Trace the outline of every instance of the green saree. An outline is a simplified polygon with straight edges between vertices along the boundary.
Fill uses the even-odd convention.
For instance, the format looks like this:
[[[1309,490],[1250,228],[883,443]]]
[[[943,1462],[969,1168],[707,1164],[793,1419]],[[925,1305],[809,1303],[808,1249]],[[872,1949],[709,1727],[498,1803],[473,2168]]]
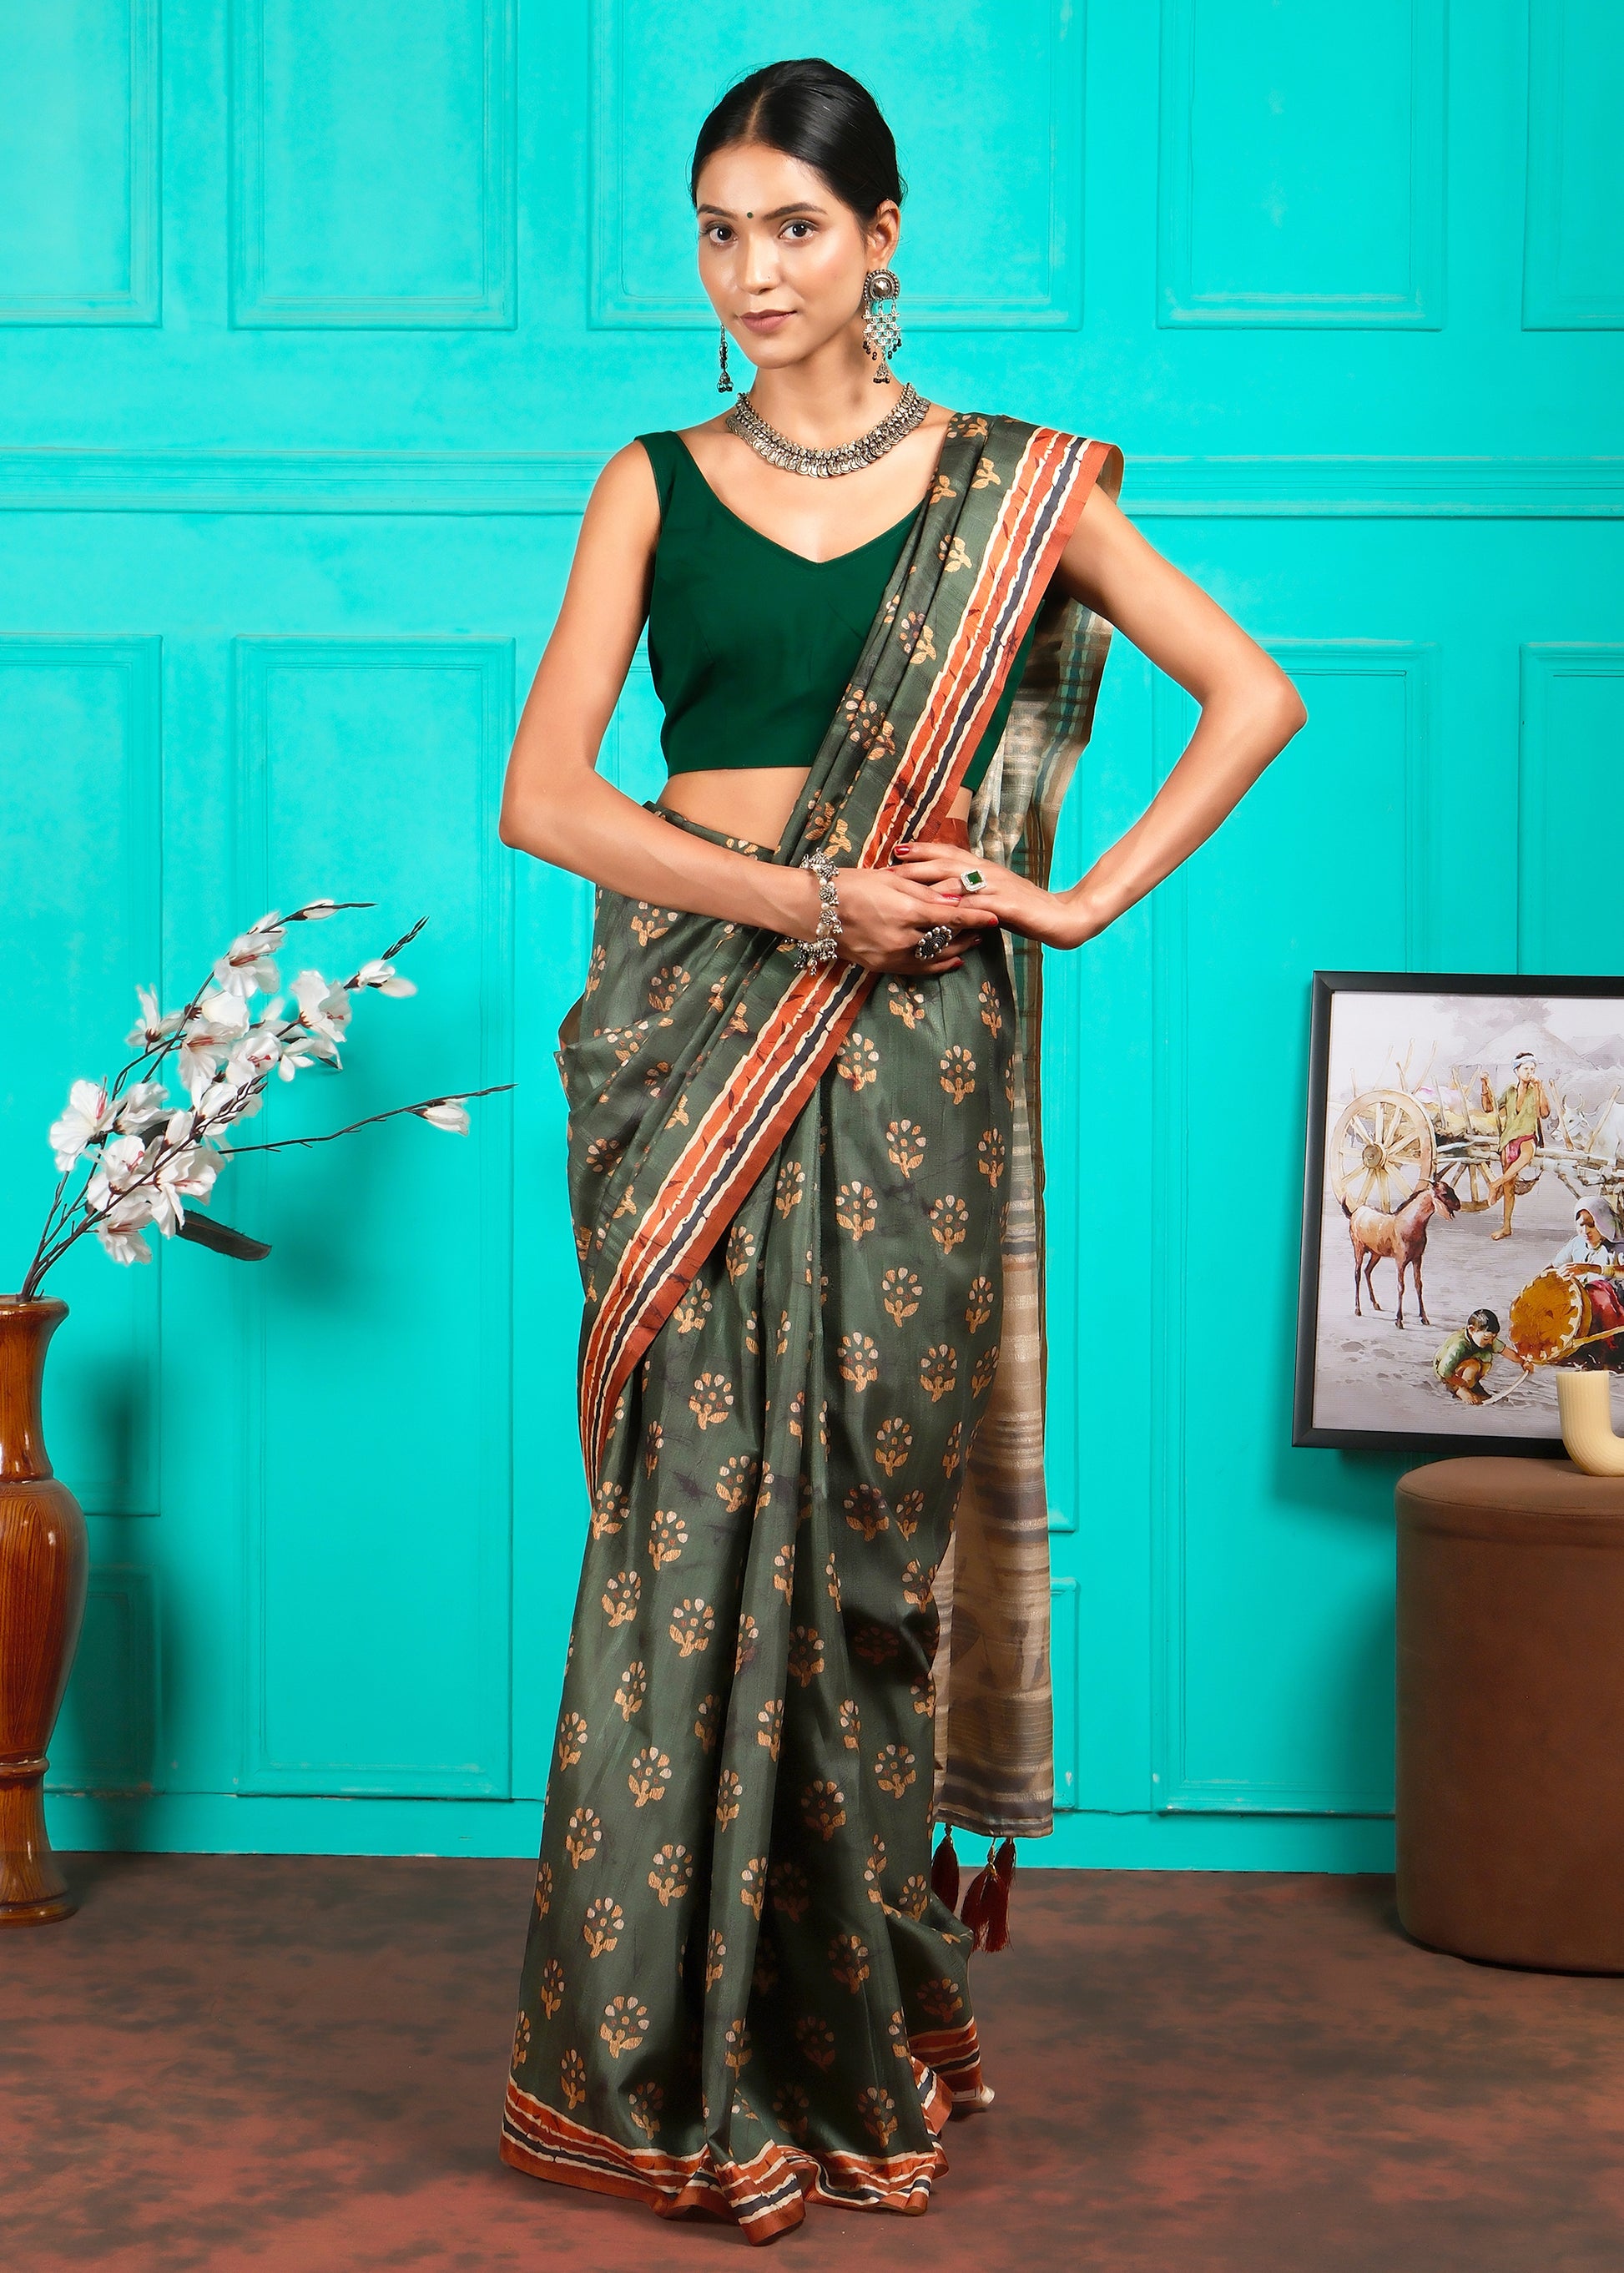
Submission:
[[[964,1925],[929,1886],[932,1815],[994,1834],[1047,1830],[1052,1797],[1041,1446],[1041,1182],[1035,1157],[1037,958],[998,938],[939,978],[881,979],[845,963],[799,972],[786,941],[600,891],[586,989],[560,1037],[569,1122],[569,1190],[583,1281],[580,1421],[593,1510],[565,1675],[500,2146],[515,2167],[681,2213],[728,2216],[758,2242],[800,2221],[807,2197],[908,2213],[926,2208],[951,2104],[981,2087]],[[746,856],[792,862],[817,843],[840,861],[884,865],[902,838],[954,837],[948,807],[1093,481],[1120,478],[1111,446],[1007,420],[959,416],[783,844],[773,851],[721,838]],[[972,842],[1042,879],[1059,796],[1087,732],[1106,634],[1085,609],[1048,601],[1003,742],[972,809]]]

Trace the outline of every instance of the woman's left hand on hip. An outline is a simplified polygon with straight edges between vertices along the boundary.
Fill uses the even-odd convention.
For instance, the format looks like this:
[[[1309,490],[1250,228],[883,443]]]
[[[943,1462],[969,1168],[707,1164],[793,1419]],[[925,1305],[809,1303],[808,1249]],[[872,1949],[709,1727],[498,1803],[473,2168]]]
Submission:
[[[1049,892],[999,864],[981,859],[961,847],[921,843],[898,846],[894,860],[914,880],[947,893],[959,889],[969,905],[996,917],[1001,926],[1056,947],[1074,947],[1088,935],[1064,896]],[[962,881],[967,873],[983,879],[981,888],[969,891]]]

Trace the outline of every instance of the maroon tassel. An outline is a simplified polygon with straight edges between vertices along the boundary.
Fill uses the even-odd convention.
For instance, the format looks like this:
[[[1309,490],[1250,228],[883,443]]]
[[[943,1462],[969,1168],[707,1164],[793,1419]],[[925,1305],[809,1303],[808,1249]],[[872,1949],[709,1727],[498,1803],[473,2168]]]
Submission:
[[[975,1874],[965,1896],[959,1913],[962,1923],[973,1930],[972,1949],[980,1949],[985,1945],[989,1903],[995,1878],[994,1849],[989,1842],[988,1863]]]
[[[1006,1837],[998,1848],[990,1882],[986,1892],[983,1903],[984,1946],[991,1953],[1009,1946],[1009,1910],[1015,1862],[1014,1840]]]
[[[931,1889],[950,1910],[956,1909],[959,1890],[959,1868],[950,1826],[946,1826],[933,1858],[930,1872]]]

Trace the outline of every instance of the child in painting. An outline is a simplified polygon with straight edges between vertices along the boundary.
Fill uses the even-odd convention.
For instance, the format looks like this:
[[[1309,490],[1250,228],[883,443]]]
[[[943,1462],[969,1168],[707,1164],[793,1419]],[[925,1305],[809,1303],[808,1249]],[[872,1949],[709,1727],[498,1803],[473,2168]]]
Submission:
[[[1499,1338],[1500,1322],[1497,1314],[1489,1309],[1478,1309],[1470,1315],[1464,1327],[1457,1331],[1438,1350],[1432,1366],[1440,1383],[1460,1401],[1471,1405],[1485,1405],[1490,1397],[1484,1382],[1496,1354],[1507,1347]]]

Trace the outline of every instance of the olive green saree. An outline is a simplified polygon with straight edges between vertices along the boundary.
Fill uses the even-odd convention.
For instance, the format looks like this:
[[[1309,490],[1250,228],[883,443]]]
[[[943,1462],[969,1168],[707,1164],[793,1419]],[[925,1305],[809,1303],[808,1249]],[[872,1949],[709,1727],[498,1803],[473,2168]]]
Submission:
[[[932,1814],[989,1834],[1047,1831],[1051,1804],[1046,1518],[1042,1498],[1040,1181],[1035,1160],[1037,956],[996,936],[942,977],[878,978],[846,963],[797,972],[791,947],[768,934],[600,893],[587,988],[560,1039],[570,1114],[569,1187],[584,1287],[580,1419],[593,1509],[564,1684],[503,2125],[504,2158],[537,2174],[640,2199],[665,2214],[712,2211],[763,2241],[801,2219],[805,2198],[919,2211],[945,2160],[936,2134],[981,2080],[966,1966],[971,1932],[929,1886]],[[1091,484],[1121,472],[1110,446],[1009,421],[959,416],[948,426],[936,475],[781,846],[734,851],[788,862],[819,844],[838,862],[884,865],[901,839],[953,836],[947,810]],[[1019,697],[971,818],[975,845],[1043,879],[1059,797],[1087,733],[1106,634],[1086,610],[1047,603]]]

